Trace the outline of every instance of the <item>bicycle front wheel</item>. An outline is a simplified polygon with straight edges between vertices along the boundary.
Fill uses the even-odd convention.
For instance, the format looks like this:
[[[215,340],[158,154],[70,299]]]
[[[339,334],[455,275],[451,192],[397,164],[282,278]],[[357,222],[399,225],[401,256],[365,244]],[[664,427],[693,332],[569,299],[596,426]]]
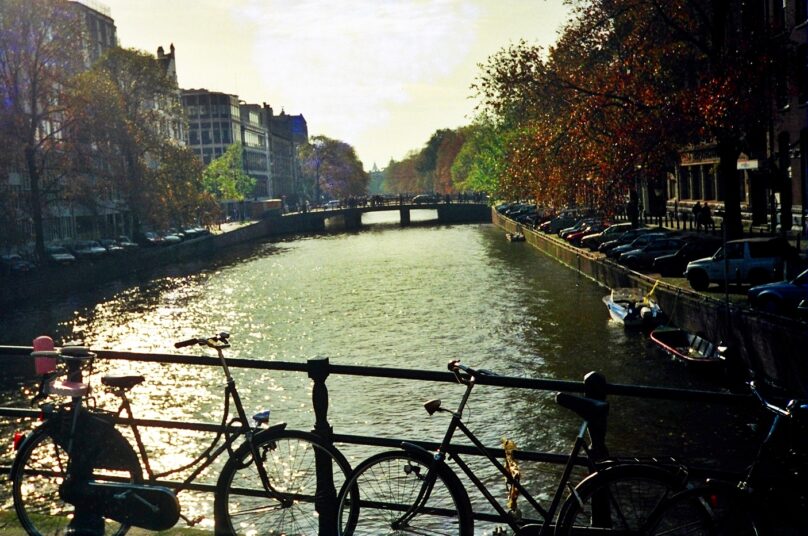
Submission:
[[[60,486],[64,480],[68,463],[68,454],[54,439],[46,427],[40,427],[29,434],[17,453],[10,475],[14,505],[17,516],[22,526],[30,536],[57,536],[65,533],[74,516],[74,506],[63,501],[59,492]],[[113,480],[125,482],[142,482],[142,473],[139,466],[133,466],[123,471],[117,471],[94,469],[92,475],[95,480]],[[91,529],[97,534],[121,536],[126,533],[129,527],[111,520],[99,520]]]
[[[590,475],[577,486],[565,502],[559,515],[555,536],[569,536],[581,528],[597,528],[600,534],[642,534],[641,530],[647,526],[649,521],[662,503],[683,487],[682,478],[675,472],[659,466],[643,464],[622,464],[609,467]]]
[[[266,430],[256,435],[251,444],[246,441],[233,454],[224,466],[218,480],[214,508],[216,534],[239,535],[294,536],[307,536],[333,532],[337,492],[350,472],[350,465],[339,451],[315,434],[291,430]],[[269,491],[264,488],[257,464],[262,466],[268,479]]]
[[[451,535],[471,536],[473,532],[473,516],[468,496],[457,476],[443,464],[439,464],[427,455],[421,456],[407,451],[390,451],[375,455],[360,464],[340,492],[338,511],[338,533],[342,536],[374,536],[408,534]]]

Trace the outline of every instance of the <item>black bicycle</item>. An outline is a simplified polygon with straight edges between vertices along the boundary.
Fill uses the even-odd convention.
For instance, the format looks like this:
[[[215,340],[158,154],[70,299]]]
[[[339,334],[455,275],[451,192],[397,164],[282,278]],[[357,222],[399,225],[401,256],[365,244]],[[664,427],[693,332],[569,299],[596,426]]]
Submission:
[[[660,507],[642,534],[649,536],[680,536],[693,535],[726,536],[758,536],[762,535],[801,536],[808,534],[808,400],[785,400],[778,403],[766,397],[752,382],[750,389],[767,413],[772,416],[771,423],[754,460],[741,479],[734,481],[711,479],[704,484],[678,493]]]
[[[452,360],[447,367],[466,390],[456,411],[443,408],[439,400],[427,401],[425,408],[429,414],[444,412],[451,414],[449,426],[438,449],[434,453],[412,443],[403,443],[402,449],[377,454],[360,463],[343,486],[338,501],[338,533],[343,536],[376,536],[388,534],[473,535],[476,519],[507,524],[514,533],[520,535],[568,535],[583,527],[598,527],[597,534],[625,534],[645,525],[651,512],[675,491],[683,488],[687,475],[681,466],[605,459],[607,453],[605,442],[608,402],[561,393],[556,398],[560,405],[575,412],[583,421],[550,505],[546,508],[523,486],[513,465],[513,453],[507,453],[504,465],[480,441],[462,421],[463,412],[478,378],[495,375],[489,371],[476,370]],[[485,457],[506,480],[509,499],[519,495],[529,504],[534,513],[520,511],[499,502],[461,456],[461,448],[451,442],[458,429],[471,441],[473,450]],[[449,460],[469,479],[498,513],[494,515],[473,512],[469,496]],[[579,463],[581,453],[590,475],[573,488],[570,481],[574,466]],[[561,504],[557,527],[552,523]],[[568,487],[571,491],[565,502],[561,503]]]
[[[258,413],[249,421],[222,351],[229,347],[229,334],[223,333],[212,337],[192,339],[175,344],[176,348],[198,345],[216,350],[226,378],[222,423],[209,446],[191,463],[160,473],[153,471],[126,393],[145,379],[142,375],[104,376],[100,382],[121,400],[116,412],[106,412],[96,408],[89,384],[83,381],[96,356],[86,348],[68,346],[56,352],[51,341],[33,352],[35,359],[49,361],[37,400],[53,395],[67,397],[70,402],[59,404],[41,404],[43,422],[19,443],[10,475],[15,511],[24,529],[31,535],[61,535],[69,532],[124,535],[131,525],[157,531],[172,527],[181,517],[192,525],[202,520],[183,517],[175,494],[194,487],[194,480],[221,455],[227,452],[227,459],[217,479],[214,509],[215,534],[310,535],[333,530],[337,490],[350,472],[350,466],[342,454],[319,436],[312,433],[287,429],[285,423],[267,427],[270,411]],[[116,427],[116,421],[122,421],[133,431],[137,452]],[[191,473],[182,482],[169,484],[162,479],[183,470]],[[230,418],[231,400],[237,414]]]

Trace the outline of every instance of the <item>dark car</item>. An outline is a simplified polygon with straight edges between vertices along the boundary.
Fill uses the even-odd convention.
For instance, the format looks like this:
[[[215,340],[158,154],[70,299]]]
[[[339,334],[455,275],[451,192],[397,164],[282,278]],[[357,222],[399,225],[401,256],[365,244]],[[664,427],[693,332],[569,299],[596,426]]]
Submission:
[[[412,197],[412,203],[417,205],[424,204],[432,204],[437,203],[435,196],[428,194],[420,194]]]
[[[76,262],[76,258],[67,248],[60,246],[45,246],[45,258],[48,263],[56,265],[69,265]]]
[[[610,249],[606,252],[607,256],[611,258],[618,259],[622,253],[642,248],[649,243],[654,240],[665,237],[667,233],[658,231],[656,232],[651,232],[641,233],[637,236],[632,241],[618,245]]]
[[[124,252],[124,247],[118,244],[116,240],[109,238],[103,238],[99,239],[98,243],[107,250],[108,253],[113,254],[119,254]]]
[[[79,259],[91,260],[103,257],[109,252],[97,242],[88,240],[81,240],[73,243],[69,248],[72,254]]]
[[[127,236],[123,235],[117,237],[117,244],[121,247],[128,250],[137,248],[138,244],[133,241]]]
[[[652,269],[664,277],[682,277],[688,263],[694,260],[711,256],[721,247],[722,243],[721,239],[713,237],[698,237],[698,238],[686,241],[682,247],[676,252],[671,254],[658,256],[652,263]]]
[[[779,281],[751,287],[747,293],[750,304],[752,308],[778,314],[796,314],[800,303],[804,300],[808,300],[808,269],[790,281]]]
[[[565,240],[575,246],[581,246],[582,239],[587,236],[598,233],[604,230],[605,226],[603,222],[597,221],[586,225],[580,230],[566,235]]]
[[[631,229],[623,233],[611,240],[604,242],[598,247],[598,251],[608,254],[610,250],[618,246],[630,243],[638,237],[644,234],[655,231],[651,228],[640,227],[642,228]]]
[[[641,248],[622,253],[618,259],[619,263],[636,270],[645,270],[650,268],[656,257],[663,255],[671,254],[681,249],[685,242],[682,238],[663,237],[651,241]]]
[[[601,243],[615,239],[623,233],[634,228],[633,223],[619,223],[610,225],[601,232],[596,232],[592,234],[585,236],[581,239],[581,246],[586,247],[593,251],[597,250]]]
[[[5,274],[18,274],[27,273],[35,269],[35,264],[23,258],[18,254],[9,254],[7,255],[0,256],[0,270]]]

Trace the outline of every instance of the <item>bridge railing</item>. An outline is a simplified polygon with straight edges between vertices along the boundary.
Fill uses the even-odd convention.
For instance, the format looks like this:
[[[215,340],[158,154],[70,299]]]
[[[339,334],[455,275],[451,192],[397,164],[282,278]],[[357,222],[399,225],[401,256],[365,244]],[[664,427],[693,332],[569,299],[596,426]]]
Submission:
[[[266,371],[281,371],[307,374],[312,381],[312,407],[315,418],[314,431],[332,443],[398,448],[404,440],[431,450],[437,447],[437,443],[404,438],[384,437],[333,433],[327,418],[329,403],[327,380],[332,375],[384,378],[414,381],[457,383],[453,373],[397,368],[332,364],[327,358],[311,359],[305,362],[263,361],[255,359],[227,358],[228,367]],[[713,391],[581,381],[501,376],[483,376],[477,379],[477,384],[528,390],[580,393],[592,398],[604,399],[611,395],[651,399],[733,405],[745,404],[750,401],[749,396]],[[207,356],[94,350],[99,359],[211,367],[221,367],[219,359]],[[214,433],[221,430],[221,425],[201,422],[171,421],[156,419],[133,419],[138,426]],[[568,460],[565,455],[548,452],[519,450],[515,454],[516,459],[563,465]],[[0,418],[8,423],[36,419],[40,412],[29,407],[6,407],[0,407]],[[30,359],[31,347],[0,346],[0,366],[5,367],[16,360]],[[690,473],[695,476],[728,475],[713,468],[701,467],[690,467]],[[189,489],[207,492],[215,492],[215,486],[207,484],[193,484]],[[0,470],[8,472],[12,459],[0,460]],[[495,457],[504,457],[504,450],[496,448],[488,448]],[[473,455],[479,454],[470,448],[458,447],[461,453]],[[160,485],[177,486],[179,482],[161,481]]]

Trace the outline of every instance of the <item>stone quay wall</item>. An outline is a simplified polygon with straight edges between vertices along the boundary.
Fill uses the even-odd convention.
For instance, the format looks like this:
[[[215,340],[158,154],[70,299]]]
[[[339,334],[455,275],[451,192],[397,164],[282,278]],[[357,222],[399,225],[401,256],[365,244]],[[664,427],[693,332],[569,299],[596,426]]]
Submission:
[[[808,396],[808,322],[754,311],[737,303],[725,303],[722,293],[701,293],[647,275],[632,271],[610,260],[601,254],[571,246],[558,239],[525,227],[501,215],[492,209],[492,222],[507,232],[521,232],[531,246],[606,287],[638,287],[648,291],[659,281],[654,295],[671,323],[689,332],[701,334],[714,343],[724,342],[731,351],[736,351],[745,365],[765,375],[763,379],[787,390],[795,396]],[[604,306],[604,319],[608,315]]]

